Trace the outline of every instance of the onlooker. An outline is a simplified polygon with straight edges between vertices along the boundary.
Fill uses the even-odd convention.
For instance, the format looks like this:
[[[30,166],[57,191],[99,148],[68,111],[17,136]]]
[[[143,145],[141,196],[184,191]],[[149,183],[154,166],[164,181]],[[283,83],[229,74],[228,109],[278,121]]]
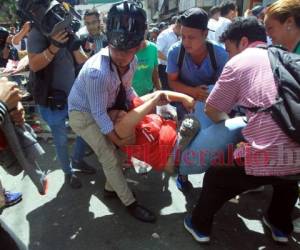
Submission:
[[[7,64],[9,59],[15,61],[19,60],[18,54],[16,49],[12,47],[12,38],[13,36],[9,34],[9,32],[5,28],[0,26],[0,67],[6,67]]]
[[[113,123],[108,114],[108,111],[114,109],[123,109],[122,103],[133,100],[137,96],[131,85],[133,74],[136,68],[136,61],[135,56],[145,35],[146,26],[146,15],[145,11],[134,3],[124,1],[113,5],[108,13],[107,28],[108,46],[92,57],[85,63],[75,82],[68,99],[69,107],[70,124],[73,130],[85,140],[95,152],[102,167],[107,180],[104,190],[105,196],[119,197],[122,202],[127,208],[129,213],[136,218],[145,222],[151,222],[155,221],[155,215],[150,211],[137,203],[136,199],[129,188],[121,168],[122,160],[121,153],[117,148],[133,143],[133,138],[131,137],[121,139],[116,133],[114,129]]]
[[[214,6],[209,10],[209,14],[208,29],[209,29],[207,39],[213,41],[215,41],[215,33],[218,23],[220,16],[220,7],[218,6]]]
[[[265,24],[267,33],[271,38],[273,43],[281,45],[290,51],[295,53],[300,54],[300,2],[296,0],[279,0],[270,6],[266,9]],[[294,221],[294,231],[300,233],[300,217]]]
[[[17,34],[13,36],[12,40],[12,44],[18,51],[22,51],[27,50],[27,38],[29,31],[30,33],[31,26],[31,22],[27,21],[29,22],[25,22],[21,29]]]
[[[102,48],[107,46],[107,39],[105,34],[104,33],[102,19],[101,21],[100,15],[97,9],[90,9],[85,12],[84,17],[84,21],[85,27],[84,27],[77,33],[81,36],[79,37],[84,40],[84,44],[83,47],[85,51],[92,55],[100,51]]]
[[[132,81],[132,85],[137,94],[140,96],[153,92],[154,88],[159,91],[161,88],[160,82],[158,74],[158,57],[157,48],[155,44],[149,41],[145,40],[141,44],[140,49],[136,55],[138,60],[138,64]]]
[[[215,31],[215,41],[221,45],[224,46],[219,40],[224,31],[226,30],[228,26],[234,19],[237,15],[237,6],[235,2],[225,0],[227,1],[222,2],[220,6],[220,12],[221,16],[219,19],[218,24]]]
[[[86,173],[95,173],[95,169],[88,165],[83,161],[86,145],[82,138],[77,137],[74,144],[72,160],[70,161],[68,150],[68,142],[66,124],[68,116],[67,97],[71,89],[75,79],[75,62],[82,65],[87,59],[86,55],[81,50],[80,45],[71,47],[67,47],[69,37],[67,32],[61,31],[55,34],[51,37],[44,36],[38,28],[34,26],[31,30],[28,36],[28,52],[30,68],[32,72],[33,94],[35,101],[39,106],[39,110],[42,117],[46,122],[50,128],[52,133],[58,159],[65,174],[65,180],[73,188],[80,188],[81,184],[80,180],[75,174],[73,168],[77,168]]]
[[[192,96],[195,100],[204,103],[209,93],[208,90],[208,86],[213,86],[220,75],[226,62],[228,57],[226,51],[221,47],[206,41],[208,31],[207,27],[208,21],[208,15],[202,8],[192,8],[183,13],[180,19],[182,26],[181,30],[182,40],[174,44],[170,49],[168,55],[167,74],[168,72],[169,85],[172,90]],[[179,175],[177,181],[177,185],[180,190],[189,185],[186,177]],[[187,112],[181,104],[176,104],[177,109],[178,119],[182,120],[184,116]],[[212,123],[203,114],[200,120],[202,129]],[[203,109],[198,112],[203,113]]]
[[[180,40],[179,39],[181,26],[179,18],[178,18],[175,24],[172,25],[167,29],[160,33],[157,39],[157,44],[159,63],[158,69],[159,71],[159,77],[162,85],[162,89],[166,90],[169,89],[167,75],[166,70],[167,60],[167,56],[169,48],[175,43]]]
[[[154,42],[152,43],[156,43],[157,42],[157,38],[159,34],[159,29],[157,27],[153,27],[153,28],[149,30],[149,41]]]
[[[273,185],[273,197],[268,210],[263,219],[264,224],[270,229],[274,240],[283,243],[288,242],[288,236],[293,228],[291,216],[295,203],[298,197],[298,181],[281,178],[285,176],[300,173],[300,168],[295,166],[293,162],[287,162],[281,158],[280,148],[292,152],[300,151],[300,146],[289,138],[272,118],[270,113],[254,113],[250,111],[246,113],[248,122],[243,131],[245,143],[235,150],[235,156],[242,157],[243,161],[226,167],[222,165],[210,168],[205,174],[202,191],[197,205],[193,211],[192,217],[187,216],[184,221],[184,226],[194,237],[199,242],[210,242],[210,235],[214,216],[226,201],[245,191],[264,185]],[[266,43],[266,36],[264,26],[255,18],[241,18],[234,21],[222,35],[221,41],[225,43],[227,49],[232,57],[225,67],[216,85],[206,101],[206,113],[216,124],[228,118],[227,114],[237,105],[248,107],[268,107],[275,102],[277,95],[277,86],[269,60],[268,51],[257,47]]]

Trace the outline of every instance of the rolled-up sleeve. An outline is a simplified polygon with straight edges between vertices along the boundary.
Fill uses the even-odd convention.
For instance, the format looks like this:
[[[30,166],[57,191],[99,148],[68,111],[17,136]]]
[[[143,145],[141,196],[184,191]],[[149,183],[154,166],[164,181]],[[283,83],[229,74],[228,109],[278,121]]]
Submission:
[[[86,84],[86,92],[90,107],[92,115],[99,126],[101,132],[105,135],[113,131],[114,127],[113,123],[109,116],[108,117],[107,108],[108,104],[109,96],[108,90],[110,81],[109,80],[105,74],[101,74],[101,72],[92,69],[86,72],[88,73],[84,76]]]

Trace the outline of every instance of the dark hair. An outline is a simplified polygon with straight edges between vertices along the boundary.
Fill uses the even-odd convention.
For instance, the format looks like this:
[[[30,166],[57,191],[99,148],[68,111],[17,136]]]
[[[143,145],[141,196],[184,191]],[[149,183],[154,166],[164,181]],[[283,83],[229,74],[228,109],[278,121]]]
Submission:
[[[173,16],[170,21],[169,23],[172,24],[174,24],[178,22],[179,20],[180,22],[180,20],[179,16]]]
[[[238,45],[243,36],[244,37],[248,38],[249,42],[253,42],[258,41],[267,42],[267,38],[265,28],[261,22],[256,19],[258,18],[252,17],[248,17],[246,18],[242,17],[238,17],[229,25],[226,31],[222,34],[220,38],[220,42],[223,43],[228,40],[231,41],[236,42]]]
[[[89,16],[95,15],[98,19],[100,16],[100,15],[97,9],[95,8],[91,8],[93,9],[89,9],[85,11],[84,16],[84,17]]]
[[[220,6],[220,13],[222,17],[223,15],[223,17],[229,14],[231,10],[232,11],[235,11],[237,8],[237,6],[235,2],[231,1],[224,1],[220,4],[219,8]]]
[[[219,6],[214,6],[210,8],[209,11],[209,17],[211,17],[217,13],[221,11]]]

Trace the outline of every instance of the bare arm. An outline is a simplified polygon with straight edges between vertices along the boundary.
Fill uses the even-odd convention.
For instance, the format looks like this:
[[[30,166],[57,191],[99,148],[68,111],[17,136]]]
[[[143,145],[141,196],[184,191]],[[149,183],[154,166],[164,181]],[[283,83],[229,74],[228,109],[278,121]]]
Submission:
[[[46,67],[53,60],[55,56],[58,52],[60,48],[57,47],[52,44],[49,47],[40,53],[28,53],[30,69],[35,72],[36,72]],[[68,34],[69,33],[61,31],[63,32],[59,32],[52,37],[52,39],[57,41],[59,43],[66,43],[68,40]]]
[[[154,84],[155,89],[157,90],[161,90],[161,84],[159,79],[158,68],[156,65],[153,70],[152,76],[152,80]]]
[[[12,39],[12,44],[14,45],[18,45],[21,41],[28,33],[30,30],[31,25],[30,22],[26,22],[23,26],[21,30],[15,35],[14,36]]]
[[[162,60],[165,60],[166,62],[167,58],[161,51],[158,51],[158,58]]]
[[[88,57],[81,48],[79,50],[73,51],[73,55],[77,64],[82,64],[86,62],[88,58]]]
[[[216,123],[218,123],[224,120],[230,119],[229,118],[229,116],[224,112],[222,112],[216,109],[208,104],[206,104],[205,107],[204,111],[209,118]]]

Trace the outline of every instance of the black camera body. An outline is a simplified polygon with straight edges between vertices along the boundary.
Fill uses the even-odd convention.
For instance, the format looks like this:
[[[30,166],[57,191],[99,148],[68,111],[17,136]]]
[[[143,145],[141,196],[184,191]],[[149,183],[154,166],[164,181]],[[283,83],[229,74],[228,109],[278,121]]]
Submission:
[[[74,43],[79,43],[78,39],[75,33],[79,30],[80,26],[80,21],[81,17],[69,4],[62,1],[50,0],[19,0],[18,3],[19,12],[25,17],[29,20],[34,22],[34,26],[38,28],[42,34],[49,38],[60,31],[64,31],[68,32],[69,36],[69,40],[67,44],[61,44],[60,48],[61,47],[70,47],[74,46]]]

